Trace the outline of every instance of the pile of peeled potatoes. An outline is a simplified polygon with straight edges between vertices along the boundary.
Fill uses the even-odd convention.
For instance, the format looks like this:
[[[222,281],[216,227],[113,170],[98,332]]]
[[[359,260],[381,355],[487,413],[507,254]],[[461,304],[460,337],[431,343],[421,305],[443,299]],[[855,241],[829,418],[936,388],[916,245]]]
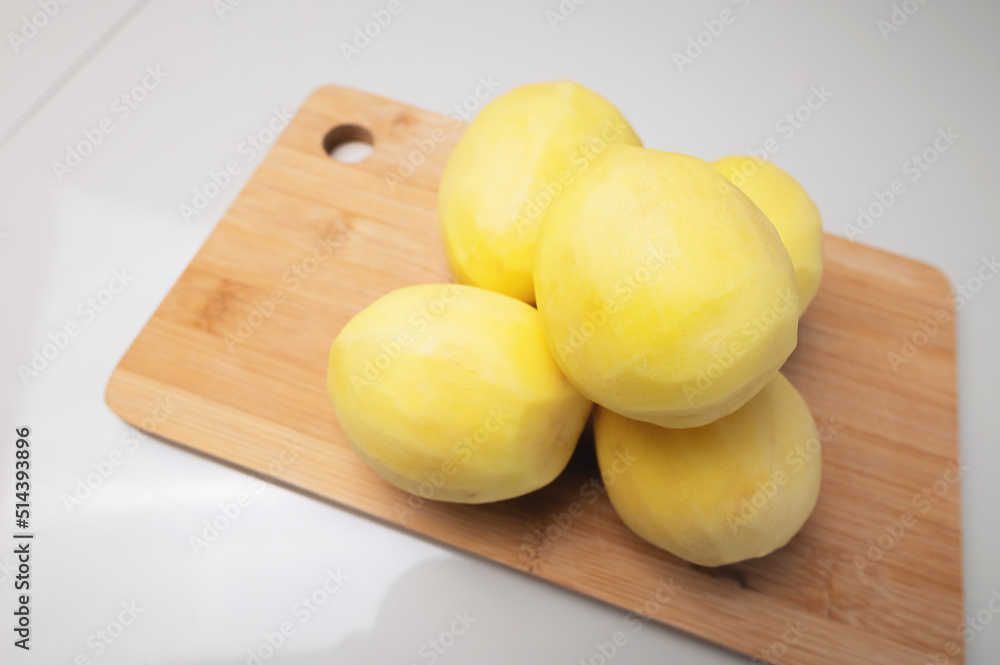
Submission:
[[[716,566],[765,555],[785,545],[807,520],[818,498],[822,466],[817,430],[806,402],[778,371],[796,346],[798,319],[816,293],[822,272],[822,224],[817,208],[799,183],[779,168],[757,158],[733,156],[710,163],[696,157],[645,148],[622,114],[607,99],[572,81],[523,85],[492,101],[467,127],[448,162],[439,187],[439,216],[446,256],[458,283],[409,286],[384,295],[352,318],[333,341],[329,357],[328,392],[341,426],[356,453],[387,482],[426,499],[464,503],[495,502],[523,495],[551,483],[566,467],[592,410],[597,458],[607,494],[624,523],[641,538],[698,565]]]

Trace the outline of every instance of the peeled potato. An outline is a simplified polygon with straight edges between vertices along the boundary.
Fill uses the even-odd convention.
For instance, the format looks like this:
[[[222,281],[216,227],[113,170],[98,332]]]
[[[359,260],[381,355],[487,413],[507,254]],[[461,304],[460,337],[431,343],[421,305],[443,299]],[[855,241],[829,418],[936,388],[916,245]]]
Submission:
[[[791,258],[795,270],[801,316],[813,299],[819,287],[823,268],[823,227],[818,208],[801,185],[787,173],[768,161],[746,156],[730,156],[712,162],[713,166],[744,192],[762,211],[776,228]]]
[[[592,406],[565,378],[547,350],[537,310],[518,300],[482,289],[456,285],[422,285],[403,288],[383,296],[351,319],[333,342],[329,355],[328,392],[342,428],[356,452],[372,469],[395,486],[425,498],[464,503],[479,503],[512,498],[535,490],[551,482],[566,467]]]
[[[733,414],[702,428],[669,429],[625,418],[606,409],[597,409],[594,424],[598,459],[611,503],[628,527],[645,540],[687,561],[704,566],[718,566],[763,556],[785,545],[803,526],[816,504],[821,480],[821,445],[816,428],[804,399],[780,373],[748,403]]]
[[[553,354],[565,374],[587,398],[627,417],[669,427],[702,426],[737,410],[771,380],[797,344],[798,297],[791,260],[774,227],[755,204],[705,161],[691,156],[613,144],[549,207],[537,241],[534,276],[537,304]]]
[[[619,111],[603,97],[570,80],[524,85],[504,94],[486,106],[469,125],[449,159],[439,187],[439,214],[447,258],[457,281],[508,295],[531,304],[535,302],[532,274],[535,241],[541,220],[551,202],[590,169],[591,161],[613,143],[640,145],[640,141]]]

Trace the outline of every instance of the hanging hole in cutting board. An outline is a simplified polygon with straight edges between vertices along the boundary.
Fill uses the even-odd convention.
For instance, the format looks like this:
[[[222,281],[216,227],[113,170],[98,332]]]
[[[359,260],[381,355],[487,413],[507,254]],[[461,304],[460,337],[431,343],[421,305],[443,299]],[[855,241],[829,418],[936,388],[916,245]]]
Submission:
[[[343,124],[335,127],[328,132],[324,138],[323,145],[325,152],[337,161],[345,163],[356,163],[364,160],[372,153],[374,140],[371,131],[361,126],[350,124]]]

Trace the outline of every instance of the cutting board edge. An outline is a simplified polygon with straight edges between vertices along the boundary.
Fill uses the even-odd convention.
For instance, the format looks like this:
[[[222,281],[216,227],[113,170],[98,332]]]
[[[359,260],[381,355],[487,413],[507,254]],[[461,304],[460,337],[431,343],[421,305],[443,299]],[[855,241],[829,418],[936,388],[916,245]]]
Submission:
[[[116,392],[109,401],[112,411],[130,425],[158,438],[164,443],[212,462],[219,463],[237,472],[253,472],[261,479],[365,519],[373,520],[381,526],[390,528],[402,535],[409,536],[492,565],[498,565],[534,581],[540,581],[551,587],[625,613],[633,612],[626,603],[577,588],[550,572],[534,571],[527,567],[496,558],[409,526],[390,517],[347,503],[295,482],[252,469],[252,464],[246,459],[237,461],[188,444],[146,427],[144,417],[118,402]],[[683,614],[672,616],[668,605],[668,615],[651,614],[646,617],[660,626],[737,654],[744,652],[717,641],[693,618],[689,619]],[[800,621],[811,631],[824,627],[834,633],[849,631],[849,627],[803,610],[781,603],[762,594],[761,598],[776,604],[774,612],[781,615],[781,621]],[[885,636],[855,628],[854,639],[869,643],[865,650],[858,645],[855,656],[861,658]],[[906,643],[892,639],[896,656],[906,652],[919,653],[910,649]],[[151,390],[142,392],[145,398],[152,400],[163,394]],[[127,380],[128,370],[123,370],[116,384]],[[132,374],[135,378],[147,383],[151,381],[148,377]],[[202,403],[213,403],[211,399],[201,398]],[[217,438],[210,433],[209,438]]]

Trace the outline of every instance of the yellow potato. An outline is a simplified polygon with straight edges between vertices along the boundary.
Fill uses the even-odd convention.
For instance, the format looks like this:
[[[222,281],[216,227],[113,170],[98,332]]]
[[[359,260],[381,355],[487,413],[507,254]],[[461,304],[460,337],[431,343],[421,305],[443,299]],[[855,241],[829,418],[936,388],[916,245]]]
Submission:
[[[550,483],[566,466],[592,406],[563,376],[547,348],[536,309],[518,300],[477,288],[457,285],[422,285],[403,288],[383,296],[351,319],[332,344],[329,357],[328,392],[342,428],[357,453],[375,471],[392,484],[425,498],[466,503],[497,501],[528,493]]]
[[[733,412],[757,393],[777,372],[796,345],[798,300],[791,260],[774,228],[757,207],[707,162],[691,156],[613,144],[550,206],[538,237],[534,278],[538,307],[553,354],[566,375],[590,400],[628,417],[670,427],[698,427]]]
[[[552,200],[590,168],[591,161],[613,143],[640,145],[640,141],[619,111],[603,97],[572,81],[560,81],[525,85],[508,92],[487,105],[469,125],[449,159],[439,187],[439,214],[446,252],[451,269],[460,283],[482,287],[534,304],[532,272],[535,239],[541,219]]]
[[[800,315],[804,312],[813,299],[819,287],[823,268],[823,227],[818,208],[801,185],[787,173],[768,161],[746,156],[730,156],[712,162],[713,166],[746,194],[762,211],[774,225],[790,255],[795,271],[799,297]]]
[[[667,429],[629,419],[599,407],[594,422],[597,453],[609,498],[626,525],[640,537],[681,558],[702,566],[718,566],[763,556],[785,545],[803,526],[816,504],[821,482],[821,443],[805,400],[780,373],[748,403],[733,414],[704,427],[688,429]]]

